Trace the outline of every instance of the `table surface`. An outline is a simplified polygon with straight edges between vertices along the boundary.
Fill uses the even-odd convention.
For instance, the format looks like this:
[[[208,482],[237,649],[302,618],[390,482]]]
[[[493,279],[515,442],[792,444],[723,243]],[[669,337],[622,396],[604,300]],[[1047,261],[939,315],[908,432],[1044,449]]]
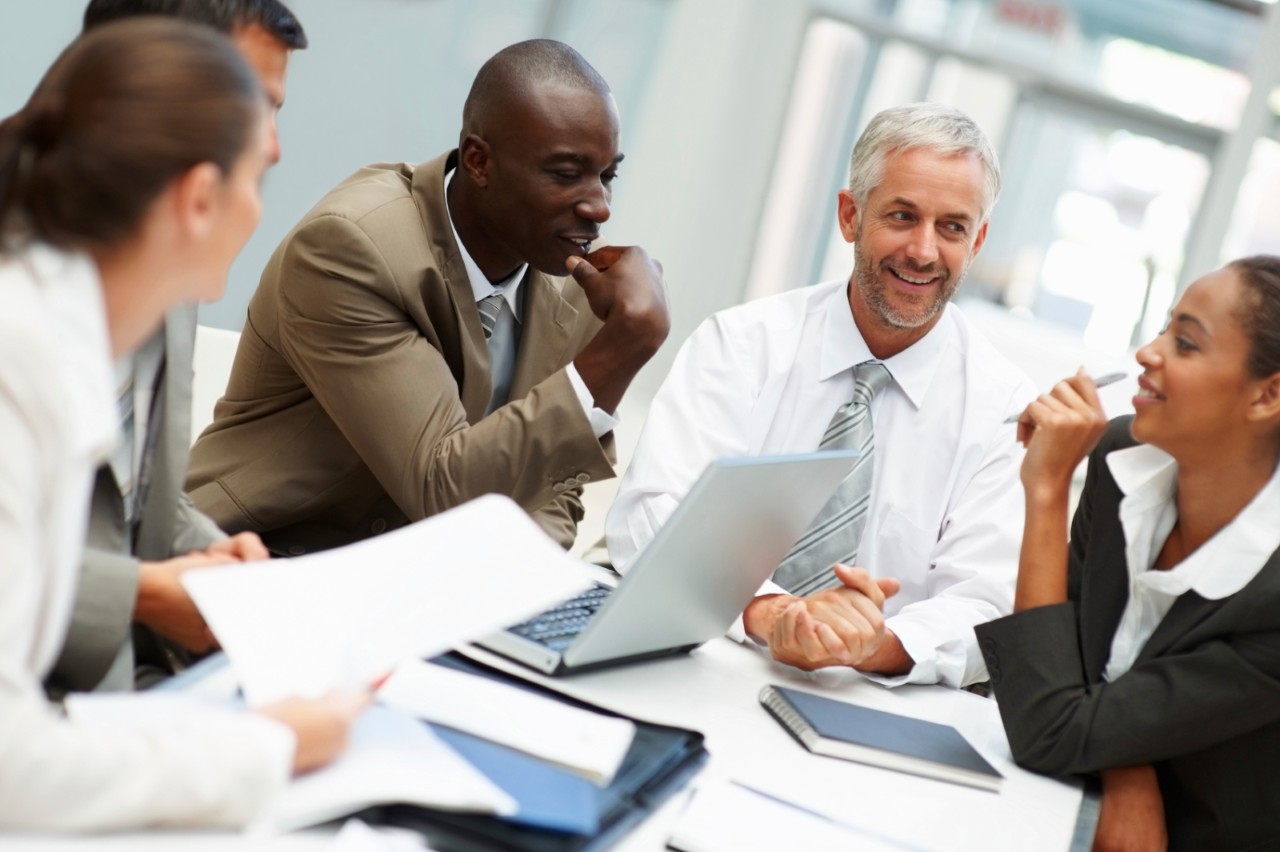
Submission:
[[[1077,829],[1082,801],[1081,784],[1048,779],[1013,765],[994,700],[938,686],[882,687],[848,670],[824,670],[811,675],[777,663],[755,648],[718,638],[686,655],[564,677],[548,678],[479,648],[460,648],[465,655],[594,704],[647,721],[696,729],[704,734],[711,760],[685,791],[676,794],[616,847],[624,852],[663,850],[690,792],[701,785],[732,780],[915,849],[974,850],[1067,850],[1088,844]],[[759,689],[770,683],[794,686],[871,707],[954,726],[1005,776],[1002,789],[996,793],[812,754],[799,745],[758,703]],[[81,839],[0,838],[0,849],[224,849],[303,850],[336,848],[331,829],[264,840],[217,832],[151,832]]]
[[[475,646],[460,649],[468,656],[588,702],[644,720],[696,729],[704,734],[711,761],[692,787],[704,779],[730,779],[903,843],[912,848],[958,850],[1070,850],[1083,796],[1079,782],[1054,780],[1020,769],[1012,761],[995,701],[966,692],[937,686],[883,687],[849,670],[829,669],[810,674],[774,662],[756,648],[716,638],[690,654],[565,677],[548,678]],[[788,685],[871,707],[952,725],[1005,776],[999,794],[809,753],[759,704],[758,694],[765,684]],[[662,849],[680,807],[671,803],[629,836],[619,848],[636,851]]]

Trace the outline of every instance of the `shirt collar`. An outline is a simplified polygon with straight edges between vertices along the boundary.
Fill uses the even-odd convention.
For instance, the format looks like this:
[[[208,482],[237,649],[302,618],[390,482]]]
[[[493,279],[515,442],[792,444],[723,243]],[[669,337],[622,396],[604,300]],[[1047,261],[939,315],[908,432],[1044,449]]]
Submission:
[[[1268,482],[1234,519],[1178,565],[1167,571],[1147,571],[1144,575],[1147,582],[1166,593],[1178,595],[1190,590],[1209,600],[1218,600],[1238,592],[1256,576],[1280,546],[1280,526],[1273,521],[1280,513],[1280,470],[1279,466]],[[1169,454],[1149,445],[1139,445],[1108,453],[1106,462],[1120,490],[1126,495],[1124,502],[1138,509],[1174,500],[1176,495],[1177,463]]]
[[[868,360],[878,360],[871,353],[854,320],[847,296],[847,286],[833,290],[827,304],[819,376],[819,381],[825,381]],[[922,339],[896,355],[882,361],[897,384],[916,408],[921,405],[947,345],[954,333],[950,319],[946,314],[953,308],[947,304],[943,315]]]
[[[1107,466],[1118,487],[1126,497],[1144,504],[1166,502],[1174,499],[1176,488],[1177,465],[1172,456],[1156,447],[1146,444],[1138,445],[1110,452],[1106,457]]]
[[[518,297],[518,292],[528,267],[527,263],[520,266],[506,279],[496,284],[491,284],[478,266],[457,234],[457,229],[448,206],[448,187],[456,173],[456,168],[446,175],[445,186],[445,202],[455,243],[458,246],[474,297],[477,303],[495,293],[501,293],[506,300],[514,315],[517,322],[522,321],[521,301]]]

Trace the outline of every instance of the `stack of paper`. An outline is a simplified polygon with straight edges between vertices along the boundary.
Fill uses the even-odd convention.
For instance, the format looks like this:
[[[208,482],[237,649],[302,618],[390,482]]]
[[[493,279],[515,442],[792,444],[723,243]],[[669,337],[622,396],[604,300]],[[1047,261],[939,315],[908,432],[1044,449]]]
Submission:
[[[510,747],[558,765],[605,785],[611,782],[634,738],[635,726],[631,721],[585,710],[510,685],[418,661],[403,662],[378,692],[379,700],[391,708]]]
[[[285,831],[312,825],[380,804],[414,804],[438,809],[510,815],[516,811],[516,802],[418,720],[376,705],[363,713],[353,729],[347,750],[331,765],[294,779],[277,800],[270,819],[270,828]]]
[[[567,556],[512,500],[491,494],[416,524],[347,547],[292,559],[253,563],[185,573],[182,581],[226,653],[248,703],[254,706],[295,695],[318,696],[333,688],[367,686],[403,661],[433,656],[455,645],[519,622],[587,588],[593,582],[589,567]]]

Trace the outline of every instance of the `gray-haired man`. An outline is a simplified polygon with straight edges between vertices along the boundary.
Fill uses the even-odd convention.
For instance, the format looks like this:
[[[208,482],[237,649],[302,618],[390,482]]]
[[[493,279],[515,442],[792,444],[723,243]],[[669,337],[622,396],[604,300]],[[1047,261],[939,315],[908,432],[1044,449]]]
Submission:
[[[797,289],[724,311],[708,319],[685,344],[654,403],[606,526],[610,555],[622,569],[655,534],[708,461],[721,456],[801,452],[854,445],[863,458],[773,576],[777,586],[765,589],[744,611],[745,632],[781,661],[807,669],[836,665],[851,666],[887,683],[938,682],[959,686],[986,679],[972,627],[1011,610],[1023,513],[1016,444],[1004,418],[1021,410],[1036,393],[1025,375],[992,349],[949,301],[984,241],[1001,180],[996,156],[975,122],[953,108],[915,103],[875,115],[853,150],[849,188],[839,191],[838,220],[842,236],[854,246],[855,266],[849,278]]]

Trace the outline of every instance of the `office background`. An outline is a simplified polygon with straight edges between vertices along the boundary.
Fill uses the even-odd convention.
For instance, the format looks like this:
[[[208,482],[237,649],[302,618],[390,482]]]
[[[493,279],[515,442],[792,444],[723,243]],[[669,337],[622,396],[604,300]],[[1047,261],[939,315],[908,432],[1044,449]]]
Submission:
[[[265,219],[232,270],[226,298],[201,310],[203,324],[238,330],[261,268],[281,237],[327,189],[363,163],[379,160],[425,160],[456,143],[462,100],[479,64],[504,44],[540,35],[575,45],[609,79],[619,103],[626,156],[606,233],[613,242],[642,244],[664,263],[675,313],[671,341],[638,382],[639,396],[655,389],[682,339],[710,312],[750,298],[848,273],[852,254],[834,229],[834,194],[844,180],[850,144],[873,112],[892,103],[921,99],[950,102],[975,116],[993,139],[1005,164],[1006,189],[993,217],[990,238],[961,293],[987,308],[1001,331],[1117,356],[1158,329],[1179,285],[1236,255],[1280,249],[1280,22],[1271,3],[1254,0],[502,0],[289,0],[312,40],[291,62],[287,104],[279,120],[285,158],[267,178]],[[0,15],[0,115],[17,110],[49,62],[77,31],[84,0],[10,4]]]

